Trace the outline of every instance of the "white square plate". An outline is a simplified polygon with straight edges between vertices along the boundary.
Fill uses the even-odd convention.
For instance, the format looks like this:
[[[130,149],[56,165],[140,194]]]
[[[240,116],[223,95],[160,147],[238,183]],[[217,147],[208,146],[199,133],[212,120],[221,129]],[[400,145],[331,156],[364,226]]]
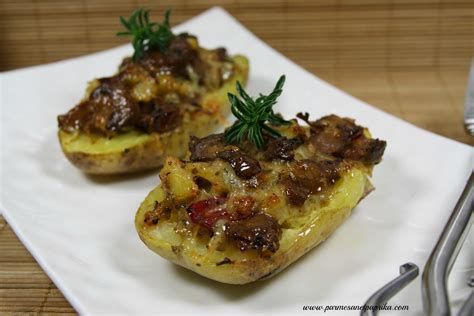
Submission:
[[[397,275],[399,266],[409,261],[423,267],[472,170],[473,148],[427,132],[374,108],[326,83],[299,67],[265,44],[247,30],[222,9],[214,8],[179,26],[176,30],[196,34],[204,47],[226,46],[231,54],[244,53],[251,60],[251,74],[247,89],[253,94],[270,91],[280,74],[287,74],[287,83],[276,109],[291,118],[299,111],[309,111],[313,118],[332,113],[355,118],[359,124],[369,127],[374,135],[389,142],[383,162],[375,168],[373,183],[377,189],[357,207],[346,223],[325,242],[273,279],[244,286],[225,285],[208,280],[164,260],[147,249],[137,236],[133,222],[136,209],[143,198],[159,181],[157,172],[113,180],[90,178],[74,168],[63,156],[58,145],[56,116],[67,111],[82,97],[87,80],[112,74],[124,56],[131,53],[131,46],[125,46],[92,55],[47,65],[3,73],[1,77],[1,149],[1,206],[4,216],[25,245],[79,313],[88,314],[103,312],[126,313],[189,312],[208,314],[227,313],[284,313],[301,312],[303,305],[350,304],[361,305],[374,291]],[[474,268],[472,240],[468,240],[451,274],[451,299],[458,302],[467,296],[466,282]],[[411,313],[421,313],[420,277],[389,303],[409,305]]]

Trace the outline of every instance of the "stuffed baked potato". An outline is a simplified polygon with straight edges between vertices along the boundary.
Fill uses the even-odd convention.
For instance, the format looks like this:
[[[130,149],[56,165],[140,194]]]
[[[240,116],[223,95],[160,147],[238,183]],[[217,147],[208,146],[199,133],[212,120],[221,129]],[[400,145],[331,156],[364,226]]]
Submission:
[[[246,101],[253,101],[239,88],[243,101],[231,95],[232,108],[239,120],[223,134],[216,134],[201,138],[192,137],[186,161],[170,156],[166,161],[160,174],[162,184],[150,192],[138,209],[135,220],[136,229],[141,239],[149,248],[163,257],[213,280],[234,284],[242,284],[270,277],[283,269],[324,240],[350,215],[351,211],[373,188],[369,180],[374,165],[380,162],[386,145],[384,141],[371,138],[368,130],[355,124],[353,120],[332,115],[311,122],[308,115],[298,114],[309,126],[300,126],[296,120],[286,121],[269,111],[265,117],[270,122],[258,132],[250,124],[243,133],[240,123],[245,123],[253,106],[242,107]],[[240,132],[243,136],[233,137],[233,132]],[[258,133],[262,135],[263,143],[258,141]],[[234,107],[241,104],[241,110]]]
[[[150,40],[134,38],[135,53],[133,57],[125,58],[114,76],[95,80],[89,83],[85,97],[81,102],[67,113],[58,117],[59,129],[58,135],[61,147],[66,157],[76,166],[88,174],[114,174],[127,173],[161,166],[167,155],[182,157],[186,152],[188,139],[191,135],[204,136],[215,130],[229,112],[226,93],[235,90],[236,80],[246,82],[248,71],[248,60],[243,56],[229,56],[224,48],[209,50],[199,46],[197,38],[186,33],[175,35],[170,32],[167,13],[164,23],[154,32],[167,40],[154,46],[150,45]],[[148,19],[148,12],[141,9],[134,13],[129,21],[122,21],[131,32],[148,27],[144,21]]]

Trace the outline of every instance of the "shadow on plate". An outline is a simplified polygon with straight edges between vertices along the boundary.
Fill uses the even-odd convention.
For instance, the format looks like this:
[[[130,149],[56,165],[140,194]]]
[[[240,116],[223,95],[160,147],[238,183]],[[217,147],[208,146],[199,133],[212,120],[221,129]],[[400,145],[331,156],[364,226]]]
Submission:
[[[275,278],[259,281],[242,285],[228,284],[218,282],[204,277],[192,271],[177,265],[173,264],[173,271],[177,277],[183,280],[184,282],[208,288],[228,300],[234,301],[235,300],[241,300],[262,290],[267,286],[277,280]]]
[[[107,184],[121,182],[130,181],[134,181],[143,178],[155,175],[158,178],[160,168],[154,168],[147,170],[141,171],[128,174],[112,175],[101,175],[85,174],[84,172],[84,177],[88,180],[97,184]]]

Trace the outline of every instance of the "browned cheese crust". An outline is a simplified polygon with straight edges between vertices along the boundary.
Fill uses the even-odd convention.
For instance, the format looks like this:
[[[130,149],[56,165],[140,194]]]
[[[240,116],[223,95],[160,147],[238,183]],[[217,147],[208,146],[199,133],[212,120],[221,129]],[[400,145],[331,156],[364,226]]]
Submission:
[[[162,197],[155,200],[151,208],[145,202],[137,214],[136,223],[140,236],[150,248],[166,258],[213,279],[228,283],[245,283],[270,276],[282,269],[327,237],[349,215],[351,210],[372,188],[367,178],[371,173],[373,166],[381,161],[387,142],[372,138],[366,129],[355,124],[353,120],[332,115],[324,117],[316,121],[310,121],[308,115],[298,114],[300,118],[308,123],[308,127],[300,126],[295,119],[290,126],[274,126],[283,136],[276,138],[267,137],[266,146],[260,150],[248,142],[239,145],[227,144],[223,133],[200,138],[193,137],[190,142],[188,160],[169,160],[160,174],[162,182]],[[299,243],[288,240],[292,229],[304,227],[311,218],[310,213],[331,205],[331,199],[335,199],[342,186],[350,182],[351,173],[362,173],[353,189],[359,192],[354,193],[353,202],[340,202],[334,210],[323,212],[317,216],[323,223],[319,229],[308,234],[308,243]],[[161,244],[152,242],[149,238],[169,224],[173,226],[178,240],[185,240],[191,236],[207,249],[217,254],[196,255],[184,245],[175,245],[172,253],[167,253]],[[181,194],[176,188],[175,176],[187,181],[185,193]],[[211,256],[216,268],[215,274],[208,266]],[[224,270],[223,266],[232,266]]]
[[[229,56],[224,48],[209,50],[199,47],[196,37],[186,34],[181,34],[174,37],[165,51],[147,51],[134,62],[129,58],[125,58],[115,75],[90,82],[84,99],[64,115],[58,116],[59,138],[64,153],[71,162],[87,173],[96,174],[111,174],[132,172],[161,166],[167,154],[181,156],[185,154],[187,141],[190,135],[202,136],[214,131],[222,122],[229,109],[225,95],[227,87],[235,87],[235,81],[239,80],[245,83],[247,76],[246,59],[240,56],[240,60],[244,60],[242,65],[233,57]]]

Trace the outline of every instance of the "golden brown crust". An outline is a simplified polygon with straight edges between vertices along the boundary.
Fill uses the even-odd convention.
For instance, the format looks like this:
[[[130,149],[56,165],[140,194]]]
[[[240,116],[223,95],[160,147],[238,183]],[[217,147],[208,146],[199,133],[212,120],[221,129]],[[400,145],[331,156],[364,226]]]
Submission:
[[[274,255],[269,257],[250,257],[243,260],[232,260],[225,256],[221,259],[215,262],[210,263],[206,262],[201,262],[196,253],[187,248],[176,246],[151,240],[149,230],[143,227],[144,215],[143,209],[139,209],[136,215],[135,222],[138,234],[140,238],[150,249],[164,258],[208,278],[224,283],[233,284],[244,284],[260,280],[267,279],[275,275],[287,267],[296,260],[328,238],[346,219],[350,214],[353,207],[345,207],[331,212],[323,212],[319,217],[314,217],[303,226],[301,230],[306,232],[304,236],[304,242],[296,243],[290,248],[278,252]],[[370,191],[365,191],[361,196],[367,195]]]
[[[207,92],[203,96],[199,107],[184,111],[180,125],[168,132],[158,133],[154,132],[150,133],[130,132],[104,137],[81,132],[67,132],[60,129],[58,135],[62,150],[68,160],[83,171],[90,174],[121,174],[156,168],[162,165],[166,156],[170,155],[180,157],[184,155],[187,149],[187,143],[191,135],[202,137],[212,132],[221,125],[229,111],[229,107],[227,103],[227,92],[235,90],[235,83],[238,79],[244,85],[248,75],[248,60],[242,56],[236,56],[232,58],[236,66],[234,73],[219,89]]]
[[[67,132],[73,132],[80,131],[87,134],[99,136],[113,136],[117,134],[133,130],[148,133],[156,132],[163,133],[173,130],[180,125],[183,112],[189,108],[193,109],[200,108],[201,94],[220,88],[225,80],[224,76],[230,76],[236,71],[234,63],[223,48],[214,50],[206,50],[199,47],[196,38],[184,33],[173,37],[165,51],[148,51],[143,54],[133,63],[130,58],[126,58],[120,67],[118,73],[110,77],[97,79],[84,99],[76,106],[65,114],[58,117],[58,124],[60,129]]]
[[[227,144],[222,134],[209,136],[202,139],[193,139],[190,145],[190,162],[169,157],[160,175],[164,187],[157,187],[144,201],[137,212],[135,224],[140,237],[148,247],[162,256],[207,277],[225,283],[242,284],[269,277],[280,271],[328,237],[347,217],[351,211],[372,189],[368,179],[375,161],[380,161],[381,155],[376,159],[368,160],[363,157],[368,151],[363,146],[361,151],[364,155],[344,158],[338,154],[349,148],[358,148],[359,143],[370,143],[369,133],[351,120],[331,116],[318,131],[299,126],[295,120],[292,125],[275,127],[284,136],[272,140],[260,151],[247,142],[236,145]],[[320,133],[324,146],[316,146],[313,137]],[[337,135],[349,130],[361,130],[350,137]],[[327,142],[331,140],[336,144],[332,147]]]

